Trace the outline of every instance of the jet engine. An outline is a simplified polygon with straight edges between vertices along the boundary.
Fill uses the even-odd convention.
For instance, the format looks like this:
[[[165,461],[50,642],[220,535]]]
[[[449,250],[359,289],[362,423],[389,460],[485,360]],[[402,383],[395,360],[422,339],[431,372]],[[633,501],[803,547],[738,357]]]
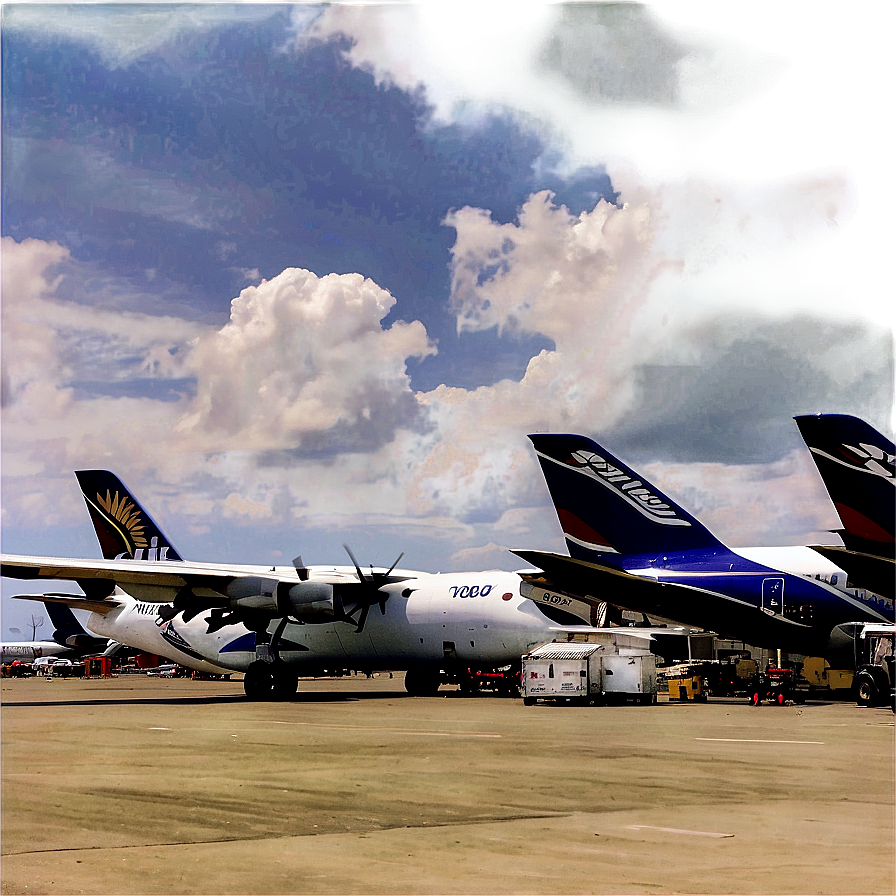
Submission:
[[[300,621],[321,622],[342,617],[332,583],[303,581],[293,584],[285,583],[263,577],[252,576],[236,579],[227,586],[226,595],[230,609],[234,611],[260,612],[274,616],[290,616]]]

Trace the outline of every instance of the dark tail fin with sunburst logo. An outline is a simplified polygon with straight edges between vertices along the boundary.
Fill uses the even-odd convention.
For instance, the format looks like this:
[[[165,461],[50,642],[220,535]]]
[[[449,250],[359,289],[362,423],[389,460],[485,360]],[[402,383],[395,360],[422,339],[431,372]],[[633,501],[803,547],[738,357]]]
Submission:
[[[90,470],[75,472],[83,494],[105,559],[124,559],[178,561],[183,560],[169,540],[128,489],[115,474],[104,470]]]

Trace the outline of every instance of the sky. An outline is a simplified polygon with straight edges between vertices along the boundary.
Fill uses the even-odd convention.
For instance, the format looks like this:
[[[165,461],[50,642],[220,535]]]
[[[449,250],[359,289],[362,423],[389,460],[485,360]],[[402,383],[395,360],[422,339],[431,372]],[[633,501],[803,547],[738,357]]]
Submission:
[[[100,552],[72,471],[89,467],[115,470],[188,559],[262,564],[347,563],[343,541],[366,563],[436,571],[519,568],[508,548],[565,549],[527,432],[584,432],[636,468],[733,546],[836,542],[837,517],[791,418],[812,412],[853,413],[893,437],[894,414],[892,90],[894,13],[889,4],[746,3],[580,4],[432,2],[379,5],[2,4],[2,454],[2,550],[16,554],[98,558]],[[41,606],[9,597],[41,588],[3,578],[2,629],[23,629]]]

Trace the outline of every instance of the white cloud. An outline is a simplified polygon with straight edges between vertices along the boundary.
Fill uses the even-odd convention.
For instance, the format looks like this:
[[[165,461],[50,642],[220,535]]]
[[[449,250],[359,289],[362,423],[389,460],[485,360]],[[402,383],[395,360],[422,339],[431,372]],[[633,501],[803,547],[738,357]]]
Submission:
[[[371,72],[377,85],[393,86],[423,96],[432,110],[435,121],[445,121],[461,95],[460,84],[438,64],[427,43],[421,9],[416,3],[362,5],[334,3],[325,7],[319,18],[304,27],[296,39],[295,46],[300,51],[315,43],[347,40],[351,46],[341,54],[354,66]]]
[[[406,359],[435,353],[422,324],[397,322],[385,330],[380,323],[396,301],[389,293],[358,274],[318,276],[302,269],[289,269],[269,281],[247,288],[233,302],[230,322],[221,329],[204,334],[193,344],[189,364],[196,376],[197,390],[190,411],[177,427],[182,436],[211,451],[225,440],[230,449],[275,450],[304,449],[320,450],[324,444],[314,438],[338,428],[344,443],[342,450],[370,450],[370,442],[389,441],[396,426],[412,425],[416,410],[406,370]]]

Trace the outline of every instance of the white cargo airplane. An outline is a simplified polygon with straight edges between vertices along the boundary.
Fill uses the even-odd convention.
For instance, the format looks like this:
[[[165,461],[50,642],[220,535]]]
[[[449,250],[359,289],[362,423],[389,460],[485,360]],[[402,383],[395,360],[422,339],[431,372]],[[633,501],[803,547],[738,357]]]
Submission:
[[[536,646],[568,632],[591,632],[595,609],[565,595],[531,586],[517,573],[498,571],[438,574],[396,569],[372,568],[364,573],[349,550],[353,567],[305,566],[298,556],[291,567],[228,566],[184,561],[164,534],[118,478],[108,471],[76,472],[104,554],[103,560],[2,556],[2,575],[23,579],[63,579],[76,581],[86,595],[22,595],[91,610],[90,628],[97,633],[205,671],[243,671],[245,692],[253,699],[288,698],[296,691],[298,677],[326,669],[407,669],[405,685],[411,695],[433,694],[448,677],[463,684],[470,670],[518,666],[521,656]]]

